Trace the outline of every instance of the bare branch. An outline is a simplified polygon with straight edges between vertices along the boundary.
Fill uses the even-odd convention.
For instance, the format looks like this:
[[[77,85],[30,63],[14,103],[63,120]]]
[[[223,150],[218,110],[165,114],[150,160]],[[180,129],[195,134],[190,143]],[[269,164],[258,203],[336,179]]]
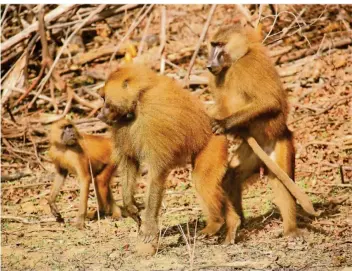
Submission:
[[[32,32],[38,31],[39,27],[39,24],[40,23],[36,22],[31,25],[16,35],[7,40],[0,45],[2,45],[0,51],[2,53],[11,48],[16,44],[29,37]],[[72,9],[75,5],[61,5],[55,9],[47,14],[44,19],[47,24],[51,21],[55,20],[61,16],[68,11]]]
[[[210,12],[209,12],[207,20],[204,26],[200,37],[197,44],[188,69],[184,80],[186,81],[185,85],[188,85],[189,77],[191,73],[194,63],[201,45],[204,39],[210,24],[211,20],[216,8],[216,4],[212,5]]]

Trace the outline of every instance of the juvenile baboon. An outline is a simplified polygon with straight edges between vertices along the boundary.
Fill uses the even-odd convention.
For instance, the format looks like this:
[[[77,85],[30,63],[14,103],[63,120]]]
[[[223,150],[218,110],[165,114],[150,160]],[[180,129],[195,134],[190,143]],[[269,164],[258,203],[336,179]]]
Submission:
[[[59,222],[64,222],[55,202],[56,198],[63,184],[68,172],[75,174],[78,178],[80,183],[80,195],[79,208],[77,216],[76,226],[81,230],[84,226],[84,222],[87,212],[87,205],[89,190],[91,180],[90,165],[95,180],[98,196],[99,212],[103,214],[111,214],[116,219],[121,217],[121,211],[114,201],[110,185],[111,178],[116,169],[115,163],[111,161],[112,144],[110,139],[104,136],[80,133],[71,121],[63,119],[54,123],[51,130],[50,139],[51,146],[49,151],[49,155],[55,165],[56,171],[56,176],[53,183],[48,201],[53,214]]]

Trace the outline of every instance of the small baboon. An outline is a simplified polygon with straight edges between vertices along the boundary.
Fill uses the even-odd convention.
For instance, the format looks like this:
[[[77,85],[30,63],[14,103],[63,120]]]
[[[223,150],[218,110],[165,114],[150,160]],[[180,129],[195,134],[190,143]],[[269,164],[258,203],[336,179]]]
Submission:
[[[55,165],[56,171],[56,175],[48,201],[53,214],[60,223],[64,221],[55,203],[56,198],[63,184],[66,177],[69,172],[78,176],[80,184],[80,195],[79,208],[77,216],[76,226],[81,230],[84,226],[84,222],[87,212],[87,204],[89,191],[89,187],[91,182],[91,169],[94,176],[98,197],[99,212],[103,214],[110,214],[117,219],[121,217],[121,211],[114,201],[110,185],[111,178],[116,169],[115,163],[113,163],[111,158],[112,148],[112,143],[110,138],[100,135],[93,135],[80,133],[72,122],[66,119],[62,119],[54,123],[51,130],[50,139],[51,146],[49,151],[49,155]]]

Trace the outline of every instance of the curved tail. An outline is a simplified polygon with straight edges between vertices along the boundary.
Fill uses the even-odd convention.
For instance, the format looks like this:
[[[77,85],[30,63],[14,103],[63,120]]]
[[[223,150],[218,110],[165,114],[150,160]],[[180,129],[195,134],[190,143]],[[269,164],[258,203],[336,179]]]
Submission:
[[[317,217],[319,213],[315,211],[312,203],[307,194],[305,194],[291,178],[268,156],[253,137],[247,136],[245,138],[247,142],[254,152],[264,163],[277,177],[286,187],[294,197],[298,200],[300,204],[306,212]]]

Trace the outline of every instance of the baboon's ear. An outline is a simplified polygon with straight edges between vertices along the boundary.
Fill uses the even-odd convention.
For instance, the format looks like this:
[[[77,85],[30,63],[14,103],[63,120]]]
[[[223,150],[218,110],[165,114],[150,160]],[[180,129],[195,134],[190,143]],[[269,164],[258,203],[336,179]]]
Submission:
[[[253,26],[247,25],[244,29],[244,34],[245,32],[247,36],[249,41],[252,42],[261,42],[263,40],[262,29],[262,25],[260,22],[256,28],[251,27]]]

